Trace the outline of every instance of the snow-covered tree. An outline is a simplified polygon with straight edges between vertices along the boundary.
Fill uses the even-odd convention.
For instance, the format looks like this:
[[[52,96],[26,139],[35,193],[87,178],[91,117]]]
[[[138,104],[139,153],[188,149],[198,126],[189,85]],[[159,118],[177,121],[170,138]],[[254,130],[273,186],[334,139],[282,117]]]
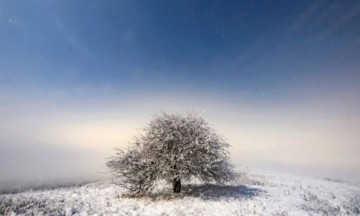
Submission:
[[[121,179],[121,185],[129,189],[131,193],[144,193],[152,190],[157,180],[165,180],[173,185],[174,194],[181,192],[181,180],[189,180],[190,177],[194,176],[207,183],[214,181],[220,183],[233,179],[235,175],[231,165],[228,160],[228,154],[227,149],[229,145],[224,138],[218,135],[204,120],[196,114],[170,114],[162,113],[153,119],[140,135],[135,138],[134,142],[127,150],[117,149],[117,155],[108,161],[107,165],[113,173]]]

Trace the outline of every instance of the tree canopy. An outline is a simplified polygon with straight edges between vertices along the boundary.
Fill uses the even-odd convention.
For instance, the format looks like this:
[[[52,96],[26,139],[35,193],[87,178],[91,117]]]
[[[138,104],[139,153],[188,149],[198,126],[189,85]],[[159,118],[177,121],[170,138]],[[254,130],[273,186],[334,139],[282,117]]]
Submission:
[[[181,180],[189,180],[190,177],[196,177],[206,183],[214,181],[220,183],[233,179],[235,175],[228,160],[228,153],[227,149],[229,145],[224,138],[216,133],[208,124],[205,120],[196,114],[169,114],[163,113],[156,116],[140,134],[135,139],[131,146],[127,150],[117,149],[117,154],[107,162],[107,165],[114,174],[121,178],[121,185],[129,189],[131,193],[141,193],[148,192],[152,190],[156,181],[162,179],[173,184],[174,192],[180,192],[181,188]]]

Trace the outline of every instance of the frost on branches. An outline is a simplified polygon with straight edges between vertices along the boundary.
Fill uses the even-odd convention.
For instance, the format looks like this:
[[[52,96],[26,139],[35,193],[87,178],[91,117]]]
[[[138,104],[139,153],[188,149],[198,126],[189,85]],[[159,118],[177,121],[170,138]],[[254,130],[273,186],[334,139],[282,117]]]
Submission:
[[[228,161],[228,154],[227,149],[229,145],[222,137],[215,133],[213,129],[202,118],[195,114],[168,114],[164,113],[155,117],[144,130],[143,133],[136,137],[132,146],[125,151],[117,148],[117,155],[108,161],[107,165],[116,176],[121,178],[121,185],[127,188],[130,192],[135,194],[148,192],[152,190],[157,180],[165,180],[173,185],[174,194],[181,192],[181,180],[189,180],[190,177],[196,177],[207,183],[214,181],[220,183],[231,180],[235,177],[231,164]]]

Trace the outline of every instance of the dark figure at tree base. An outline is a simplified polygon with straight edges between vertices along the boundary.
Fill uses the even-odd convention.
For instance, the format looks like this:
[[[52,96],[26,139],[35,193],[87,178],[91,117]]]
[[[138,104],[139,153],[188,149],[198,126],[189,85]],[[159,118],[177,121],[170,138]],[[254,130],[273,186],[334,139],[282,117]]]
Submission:
[[[181,191],[181,180],[179,178],[175,178],[173,181],[173,192],[176,193],[180,193]]]

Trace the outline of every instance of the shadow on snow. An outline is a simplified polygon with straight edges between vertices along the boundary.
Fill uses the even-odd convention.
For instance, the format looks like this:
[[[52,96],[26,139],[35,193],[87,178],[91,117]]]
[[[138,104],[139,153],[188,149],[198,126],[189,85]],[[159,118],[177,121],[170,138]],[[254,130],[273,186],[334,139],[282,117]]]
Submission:
[[[184,185],[182,194],[186,196],[200,197],[204,199],[208,199],[231,198],[240,199],[247,198],[245,199],[251,198],[260,194],[261,193],[265,192],[261,190],[256,188],[252,188],[247,186],[241,185],[225,185],[207,184],[204,184],[200,185]]]
[[[242,185],[225,185],[209,184],[193,185],[184,185],[182,188],[182,192],[177,194],[173,193],[170,190],[164,193],[151,193],[140,197],[146,197],[150,198],[154,200],[164,200],[181,199],[187,197],[198,197],[207,200],[230,199],[250,199],[262,193],[265,193],[266,191]],[[133,196],[123,195],[123,197],[131,198],[130,197],[136,198]]]

